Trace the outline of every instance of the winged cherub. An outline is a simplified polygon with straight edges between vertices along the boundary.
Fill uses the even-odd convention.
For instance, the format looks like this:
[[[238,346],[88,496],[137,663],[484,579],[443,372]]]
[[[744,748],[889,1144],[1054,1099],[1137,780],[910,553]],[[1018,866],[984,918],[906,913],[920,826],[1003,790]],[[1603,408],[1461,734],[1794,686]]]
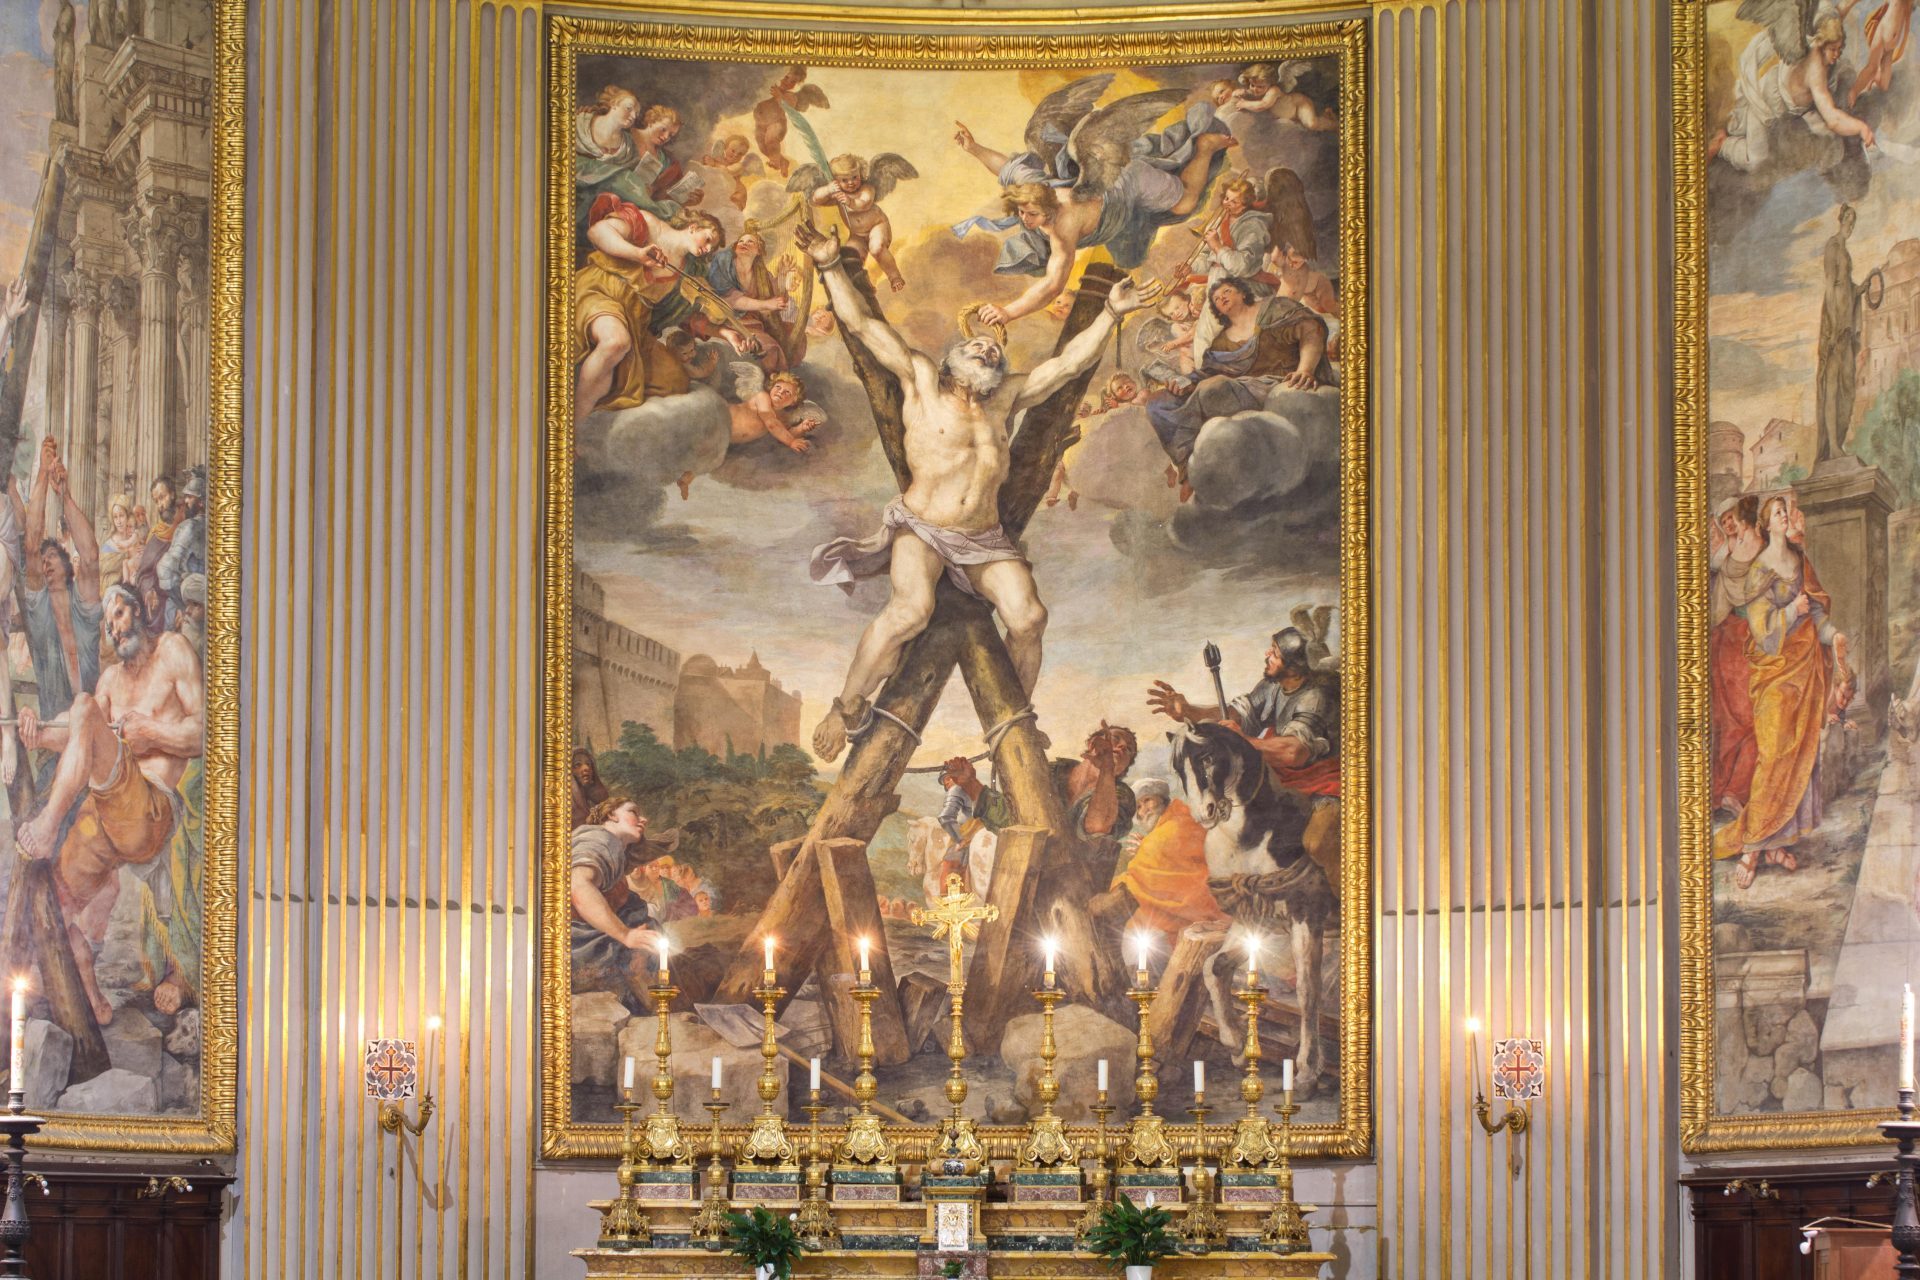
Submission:
[[[1012,302],[981,307],[980,319],[1000,325],[1043,309],[1065,290],[1077,251],[1104,245],[1115,264],[1128,271],[1141,265],[1161,228],[1181,221],[1199,207],[1223,162],[1222,152],[1236,144],[1209,96],[1195,100],[1175,123],[1155,133],[1154,124],[1189,98],[1178,88],[1129,95],[1101,108],[1094,105],[1115,79],[1111,73],[1080,78],[1041,100],[1024,133],[1025,150],[1010,155],[981,145],[964,123],[956,122],[955,142],[999,178],[1006,215],[1003,219],[972,218],[954,227],[957,236],[981,227],[1014,232],[1003,244],[996,272],[1040,277]]]
[[[1245,112],[1270,114],[1274,119],[1293,122],[1310,131],[1331,131],[1338,127],[1337,112],[1330,107],[1316,107],[1311,97],[1301,87],[1313,70],[1312,64],[1304,60],[1291,60],[1277,66],[1271,63],[1255,63],[1243,70],[1239,78],[1241,86],[1237,106]]]
[[[814,107],[827,108],[831,105],[819,85],[807,84],[808,68],[797,64],[791,66],[769,89],[768,96],[753,107],[752,112],[756,142],[769,167],[784,179],[789,174],[792,162],[784,154],[784,140],[789,127],[788,111],[802,112]]]
[[[892,252],[892,230],[889,218],[880,205],[900,181],[919,177],[912,163],[893,153],[880,153],[870,159],[845,153],[830,160],[831,174],[822,173],[817,164],[797,167],[787,185],[788,190],[807,194],[813,206],[839,209],[848,229],[847,243],[858,251],[862,264],[870,254],[885,273],[894,292],[904,290],[906,283]]]

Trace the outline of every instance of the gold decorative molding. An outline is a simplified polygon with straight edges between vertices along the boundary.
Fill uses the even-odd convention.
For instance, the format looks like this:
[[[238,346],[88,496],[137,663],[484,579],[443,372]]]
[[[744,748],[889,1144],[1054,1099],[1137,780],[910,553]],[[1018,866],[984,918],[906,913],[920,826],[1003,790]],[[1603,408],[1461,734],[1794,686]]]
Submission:
[[[1717,1111],[1714,1086],[1714,985],[1709,706],[1706,440],[1708,380],[1708,260],[1706,239],[1705,70],[1707,0],[1675,0],[1672,8],[1674,231],[1674,464],[1676,575],[1677,785],[1680,909],[1680,1098],[1682,1151],[1691,1154],[1763,1149],[1796,1150],[1878,1143],[1877,1122],[1895,1117],[1892,1109],[1730,1115]]]
[[[647,11],[685,15],[688,21],[621,21],[554,14],[547,19],[547,360],[545,460],[541,867],[541,1152],[547,1159],[608,1158],[619,1154],[619,1125],[577,1121],[572,1115],[566,824],[573,717],[571,630],[574,532],[573,361],[573,125],[579,57],[592,54],[903,69],[1038,69],[1241,62],[1322,56],[1339,57],[1341,324],[1344,376],[1341,403],[1342,816],[1339,1119],[1296,1127],[1297,1156],[1359,1158],[1373,1150],[1373,938],[1371,437],[1370,433],[1368,20],[1206,25],[1319,11],[1320,5],[1242,4],[1128,9],[996,11],[989,31],[971,13],[752,3],[721,8],[710,0],[667,0]],[[719,26],[731,19],[801,21],[807,17],[868,26],[912,25],[916,31]],[[989,1156],[1016,1156],[1020,1127],[978,1125]],[[938,1132],[929,1126],[886,1126],[890,1138],[925,1147]],[[1096,23],[1100,31],[1024,30]],[[1186,26],[1135,30],[1133,26],[1176,21]],[[748,1126],[726,1126],[729,1140],[737,1142]],[[1094,1129],[1069,1131],[1090,1140]]]
[[[243,0],[214,0],[212,132],[212,193],[208,219],[210,389],[206,519],[207,600],[204,687],[203,923],[199,1006],[201,1011],[200,1116],[185,1118],[51,1114],[35,1145],[80,1150],[227,1155],[236,1149],[238,776],[240,528],[242,452],[242,302],[244,250],[246,8]]]

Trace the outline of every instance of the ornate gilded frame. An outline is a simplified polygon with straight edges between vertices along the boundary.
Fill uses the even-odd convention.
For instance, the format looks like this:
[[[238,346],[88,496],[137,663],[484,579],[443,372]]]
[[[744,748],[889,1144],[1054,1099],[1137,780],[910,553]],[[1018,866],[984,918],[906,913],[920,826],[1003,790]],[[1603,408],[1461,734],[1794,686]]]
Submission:
[[[1363,18],[1336,22],[1263,21],[1330,5],[1234,4],[1209,13],[1164,7],[1112,10],[1091,22],[1083,10],[1030,10],[979,17],[895,10],[754,4],[722,7],[707,0],[663,0],[650,10],[673,21],[621,21],[554,15],[548,23],[548,330],[543,662],[541,1038],[542,1155],[548,1158],[606,1158],[619,1154],[619,1125],[575,1121],[570,1111],[571,1045],[566,877],[572,708],[573,382],[571,372],[573,149],[570,142],[577,60],[582,53],[608,52],[774,64],[1026,68],[1179,64],[1334,54],[1340,56],[1341,336],[1348,367],[1363,374],[1343,383],[1341,593],[1343,616],[1342,899],[1340,1120],[1294,1127],[1297,1154],[1348,1158],[1368,1155],[1373,1143],[1372,1081],[1373,819],[1372,811],[1370,413],[1367,25]],[[1018,1128],[982,1126],[982,1138],[993,1156],[1012,1158]],[[892,1126],[906,1160],[937,1131],[933,1126]],[[718,25],[730,17],[767,23],[756,27]]]
[[[236,1078],[238,1050],[237,970],[238,710],[241,473],[242,469],[242,299],[244,259],[246,0],[213,0],[212,186],[208,230],[209,346],[206,648],[204,655],[204,833],[201,1013],[201,1113],[196,1119],[53,1113],[34,1142],[45,1147],[137,1153],[230,1154],[236,1150]]]
[[[1714,982],[1711,823],[1709,807],[1710,733],[1707,604],[1708,519],[1706,445],[1708,373],[1705,118],[1707,0],[1675,0],[1672,8],[1674,231],[1674,456],[1677,636],[1677,802],[1680,860],[1680,1091],[1682,1151],[1692,1154],[1761,1149],[1794,1150],[1882,1142],[1874,1126],[1894,1115],[1892,1109],[1732,1115],[1716,1112],[1714,1092]]]

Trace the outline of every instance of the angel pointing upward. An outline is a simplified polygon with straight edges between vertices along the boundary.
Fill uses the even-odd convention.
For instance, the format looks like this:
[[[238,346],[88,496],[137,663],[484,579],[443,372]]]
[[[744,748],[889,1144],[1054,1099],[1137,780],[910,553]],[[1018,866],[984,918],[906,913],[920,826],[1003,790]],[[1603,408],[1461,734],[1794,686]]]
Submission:
[[[998,220],[975,218],[955,225],[956,236],[981,227],[1014,231],[1003,246],[995,271],[1041,277],[1011,303],[980,308],[981,320],[999,325],[1042,309],[1065,289],[1077,250],[1105,245],[1115,264],[1127,271],[1142,264],[1160,228],[1179,222],[1198,208],[1223,162],[1222,151],[1237,144],[1207,94],[1196,99],[1177,123],[1155,133],[1151,126],[1188,97],[1181,89],[1168,89],[1126,96],[1102,108],[1094,105],[1115,79],[1111,73],[1080,78],[1045,98],[1032,115],[1024,135],[1027,150],[1011,155],[982,146],[964,123],[958,123],[954,141],[999,178],[1008,217]]]

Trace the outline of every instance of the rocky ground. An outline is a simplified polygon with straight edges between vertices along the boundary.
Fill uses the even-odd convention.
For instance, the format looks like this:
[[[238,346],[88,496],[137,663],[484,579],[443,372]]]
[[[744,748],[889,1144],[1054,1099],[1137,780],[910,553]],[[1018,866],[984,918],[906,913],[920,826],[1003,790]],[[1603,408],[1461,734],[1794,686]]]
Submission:
[[[1791,872],[1763,865],[1749,889],[1736,886],[1737,859],[1716,860],[1713,868],[1714,944],[1718,1006],[1716,1021],[1716,1094],[1720,1108],[1728,1114],[1846,1108],[1851,1102],[1825,1080],[1819,1047],[1835,968],[1855,898],[1863,849],[1884,764],[1883,751],[1871,751],[1849,786],[1830,803],[1819,831],[1795,847],[1798,868]]]

